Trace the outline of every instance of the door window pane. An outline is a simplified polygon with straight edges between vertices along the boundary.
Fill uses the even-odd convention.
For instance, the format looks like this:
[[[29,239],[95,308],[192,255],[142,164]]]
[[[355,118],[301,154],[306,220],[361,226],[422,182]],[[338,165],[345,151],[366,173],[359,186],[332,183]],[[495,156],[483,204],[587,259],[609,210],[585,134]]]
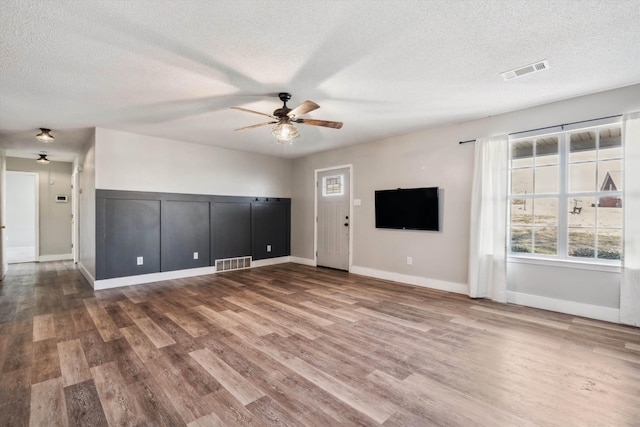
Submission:
[[[336,176],[323,177],[323,196],[339,195],[343,194],[343,175],[338,175]]]

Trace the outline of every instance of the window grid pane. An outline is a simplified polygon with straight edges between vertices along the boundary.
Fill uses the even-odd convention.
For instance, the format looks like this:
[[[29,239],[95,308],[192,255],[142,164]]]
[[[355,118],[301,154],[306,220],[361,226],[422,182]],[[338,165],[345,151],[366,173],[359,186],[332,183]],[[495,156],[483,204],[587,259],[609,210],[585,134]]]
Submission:
[[[549,136],[511,141],[509,227],[509,252],[543,256],[609,262],[614,262],[622,259],[622,172],[623,158],[621,126],[616,125],[561,133]]]

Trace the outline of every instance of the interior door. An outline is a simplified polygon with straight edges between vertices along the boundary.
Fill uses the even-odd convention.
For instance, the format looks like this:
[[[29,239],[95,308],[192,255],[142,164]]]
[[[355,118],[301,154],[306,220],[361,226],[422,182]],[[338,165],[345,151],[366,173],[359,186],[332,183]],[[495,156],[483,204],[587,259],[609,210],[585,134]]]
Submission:
[[[317,265],[349,271],[349,231],[351,222],[350,213],[350,168],[341,168],[318,172],[317,191]]]
[[[5,253],[8,263],[37,262],[38,244],[38,173],[7,171],[6,176],[6,227],[5,231],[6,237],[5,243],[6,247]]]

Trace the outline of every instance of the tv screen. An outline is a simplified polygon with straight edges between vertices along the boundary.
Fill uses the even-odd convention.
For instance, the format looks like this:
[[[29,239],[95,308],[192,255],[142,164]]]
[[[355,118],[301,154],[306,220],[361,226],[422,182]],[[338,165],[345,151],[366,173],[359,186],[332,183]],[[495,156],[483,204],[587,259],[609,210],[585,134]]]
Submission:
[[[438,187],[430,187],[428,188],[396,189],[392,190],[379,190],[375,191],[375,214],[376,228],[423,230],[428,230],[439,231],[439,216]]]

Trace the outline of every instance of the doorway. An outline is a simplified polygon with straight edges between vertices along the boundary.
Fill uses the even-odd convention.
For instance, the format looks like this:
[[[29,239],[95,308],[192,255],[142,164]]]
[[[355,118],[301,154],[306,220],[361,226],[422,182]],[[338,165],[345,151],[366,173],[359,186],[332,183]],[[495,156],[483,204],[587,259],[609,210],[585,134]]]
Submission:
[[[37,173],[28,172],[6,171],[6,219],[5,240],[6,248],[5,252],[8,263],[15,263],[34,262],[38,260],[38,224],[39,220],[38,213],[39,202],[38,197],[39,177]]]
[[[352,227],[351,194],[351,164],[332,168],[316,170],[316,224],[315,231],[316,253],[316,265],[342,270],[349,271],[351,263],[351,231]]]

